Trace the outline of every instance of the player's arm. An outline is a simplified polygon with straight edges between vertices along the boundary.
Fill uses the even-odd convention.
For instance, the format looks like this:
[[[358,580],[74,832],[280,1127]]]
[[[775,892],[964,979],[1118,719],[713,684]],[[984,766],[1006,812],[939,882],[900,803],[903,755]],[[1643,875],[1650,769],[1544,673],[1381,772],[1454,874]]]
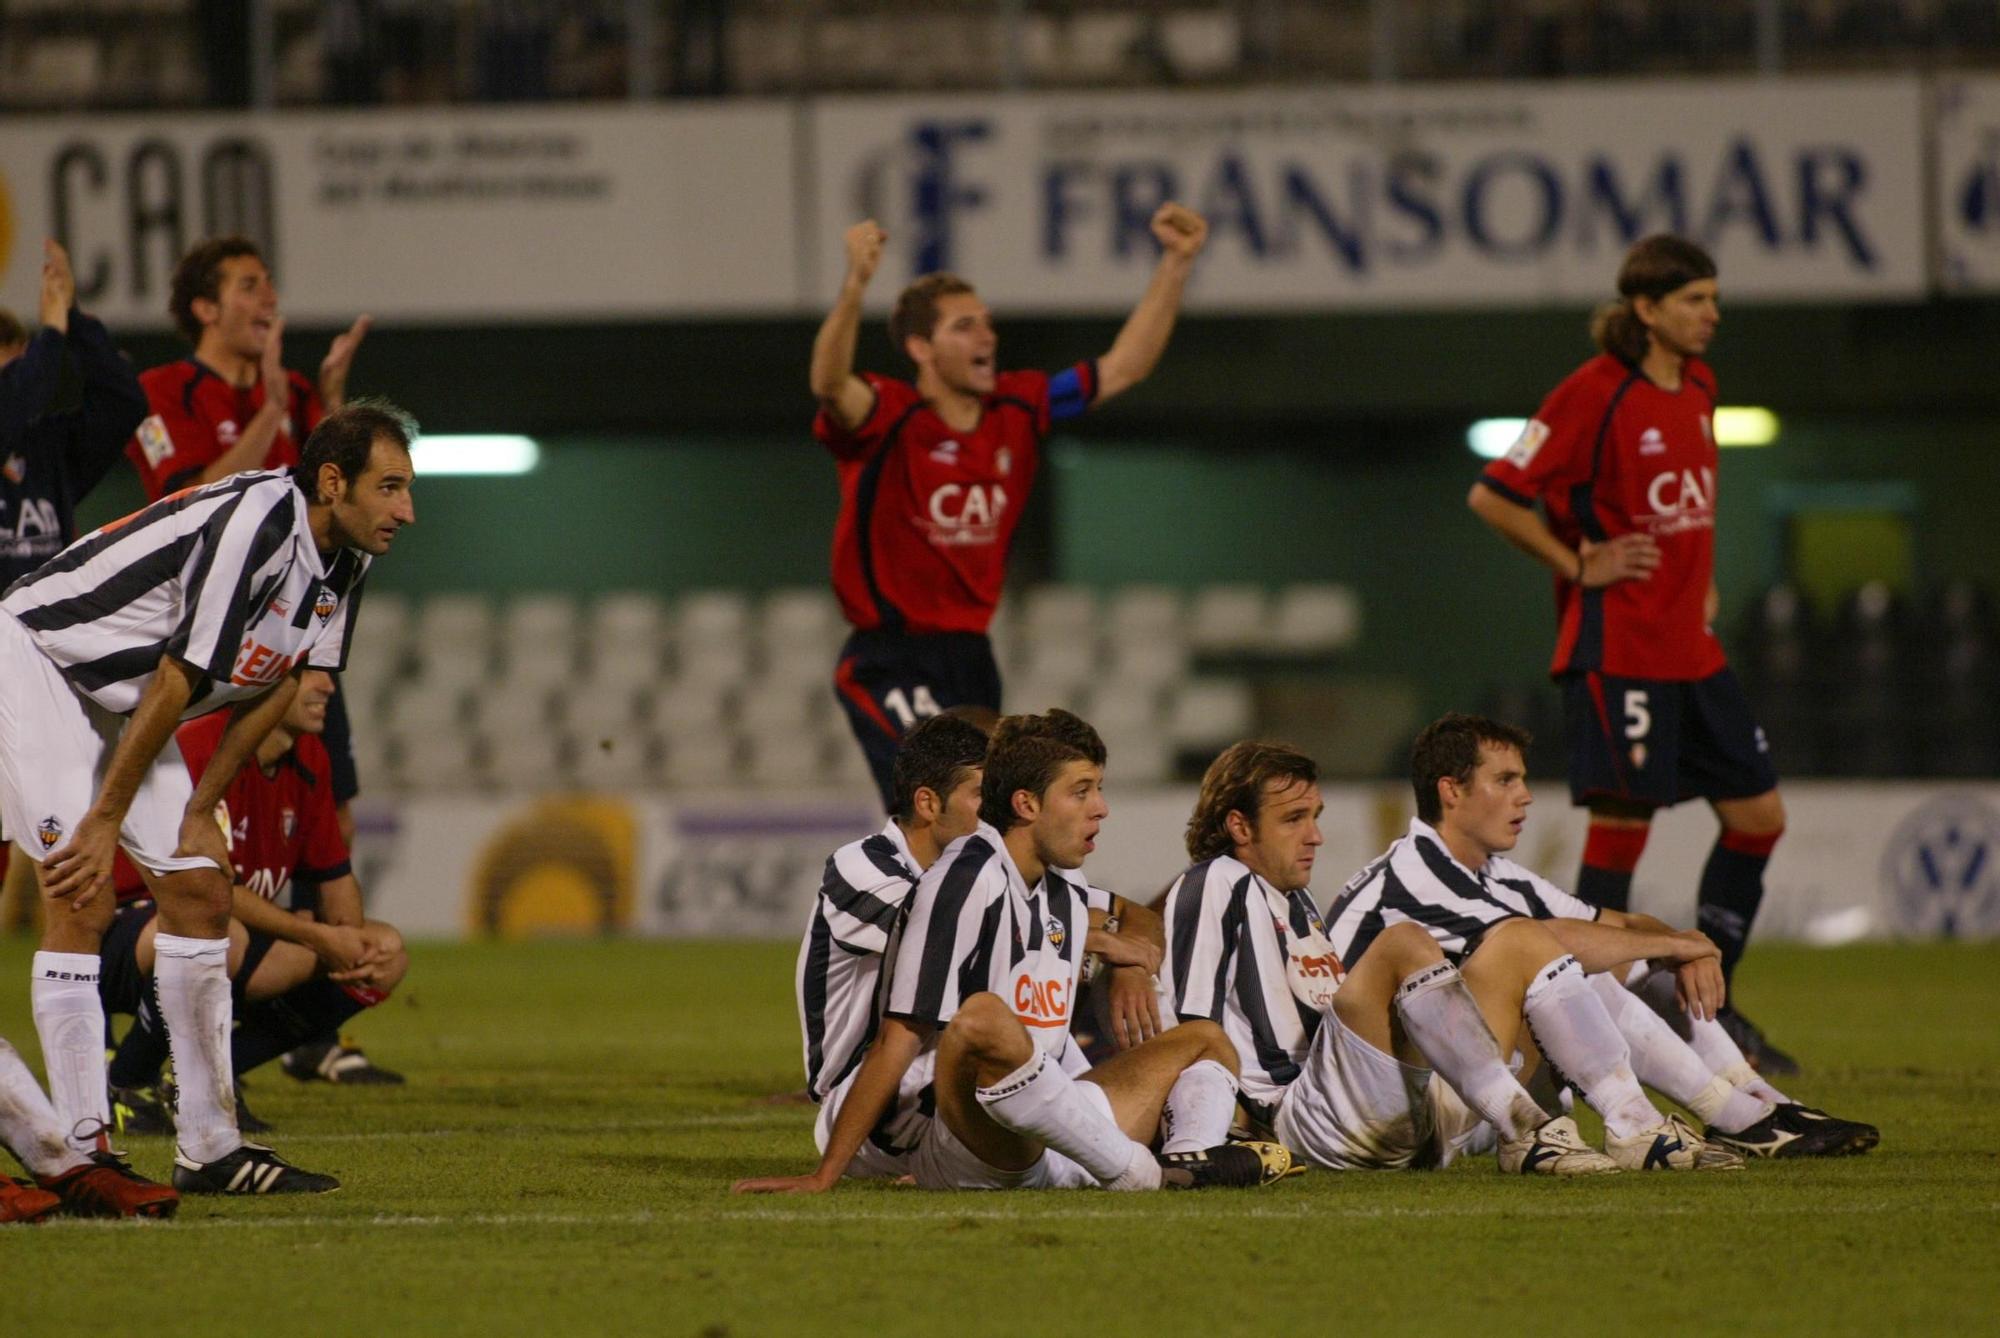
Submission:
[[[330,980],[387,988],[395,982],[382,977],[404,945],[399,931],[388,923],[366,920],[362,892],[352,872],[319,881],[319,920],[322,926],[333,931],[326,945],[333,951],[315,949],[328,964]]]
[[[1157,975],[1164,955],[1164,921],[1152,910],[1113,896],[1110,911],[1092,909],[1085,951],[1110,967],[1106,985],[1113,1036],[1121,1051],[1148,1040],[1166,1029],[1158,1006]]]
[[[69,276],[67,257],[52,240],[46,243],[38,317],[42,327],[27,342],[21,353],[0,369],[0,440],[16,438],[28,424],[47,410],[59,386],[63,348],[69,334],[69,318],[74,298],[73,280]]]
[[[264,389],[264,402],[243,428],[237,441],[202,468],[194,482],[204,485],[243,472],[262,468],[277,435],[286,428],[291,392],[290,380],[282,361],[283,317],[275,318],[260,361],[260,379]]]
[[[876,395],[868,383],[853,372],[865,290],[880,262],[886,234],[872,219],[853,224],[844,235],[847,265],[838,297],[815,336],[810,367],[810,387],[821,408],[846,430],[857,430],[873,411]]]
[[[1698,930],[1643,929],[1610,922],[1608,910],[1596,921],[1560,918],[1543,921],[1564,949],[1575,957],[1586,973],[1617,969],[1638,960],[1657,961],[1675,971],[1680,1004],[1698,1018],[1712,1019],[1725,1003],[1726,993],[1720,967],[1720,953],[1716,945]]]
[[[1575,550],[1555,535],[1537,509],[1504,496],[1483,478],[1474,484],[1466,500],[1470,509],[1502,538],[1547,566],[1563,579],[1596,589],[1624,580],[1647,579],[1660,563],[1659,549],[1651,536],[1636,532],[1616,536],[1600,544],[1585,538]]]
[[[101,890],[109,889],[120,828],[140,785],[179,723],[181,714],[192,697],[200,671],[174,656],[163,657],[121,732],[90,809],[79,822],[68,843],[47,860],[45,890],[51,898],[69,898],[77,909],[87,906]],[[205,819],[207,839],[190,846],[188,825],[184,822],[181,838],[184,851],[215,857],[219,869],[230,867],[220,833],[211,817]],[[219,792],[201,813],[212,814]]]
[[[801,1176],[752,1178],[737,1181],[731,1188],[733,1193],[816,1193],[835,1187],[867,1137],[896,1099],[903,1077],[928,1040],[934,1028],[885,1015],[834,1121],[820,1164],[812,1173]]]
[[[1172,202],[1162,205],[1151,218],[1150,229],[1163,250],[1147,288],[1107,352],[1097,360],[1097,402],[1107,400],[1144,380],[1153,370],[1166,347],[1178,317],[1186,282],[1206,238],[1207,224],[1200,214]]]

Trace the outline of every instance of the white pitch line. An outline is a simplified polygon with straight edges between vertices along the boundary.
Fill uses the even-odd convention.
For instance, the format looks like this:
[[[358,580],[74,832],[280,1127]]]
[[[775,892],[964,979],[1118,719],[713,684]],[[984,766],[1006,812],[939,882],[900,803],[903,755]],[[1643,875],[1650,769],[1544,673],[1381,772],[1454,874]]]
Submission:
[[[1004,1224],[1047,1225],[1089,1220],[1156,1221],[1170,1219],[1089,1207],[1037,1213],[984,1207],[958,1208],[936,1205],[910,1212],[762,1210],[720,1212],[700,1219],[681,1212],[667,1217],[648,1211],[614,1214],[509,1214],[239,1217],[215,1216],[169,1223],[68,1219],[51,1222],[44,1230],[262,1230],[317,1229],[388,1230],[470,1226],[535,1227],[683,1225],[691,1220],[814,1224],[863,1221],[883,1223],[979,1220]],[[1717,1205],[1635,1205],[1624,1201],[1587,1205],[1541,1205],[1522,1201],[1447,1208],[1337,1206],[1312,1204],[1219,1206],[1173,1218],[1180,1221],[1345,1219],[1350,1220],[1471,1219],[1491,1217],[1574,1218],[1678,1215],[1697,1216],[1717,1211]],[[1901,1210],[1909,1205],[1878,1202],[1835,1206],[1767,1205],[1732,1206],[1728,1211],[1752,1215],[1866,1216]],[[1967,1216],[2000,1212],[2000,1202],[1925,1209],[1932,1214]]]
[[[735,1114],[687,1117],[682,1119],[630,1121],[589,1125],[510,1125],[481,1128],[455,1128],[385,1131],[310,1133],[273,1133],[275,1140],[290,1143],[392,1142],[405,1140],[462,1137],[508,1138],[551,1136],[593,1136],[609,1134],[654,1132],[713,1127],[750,1127],[788,1119],[775,1112],[746,1112]]]

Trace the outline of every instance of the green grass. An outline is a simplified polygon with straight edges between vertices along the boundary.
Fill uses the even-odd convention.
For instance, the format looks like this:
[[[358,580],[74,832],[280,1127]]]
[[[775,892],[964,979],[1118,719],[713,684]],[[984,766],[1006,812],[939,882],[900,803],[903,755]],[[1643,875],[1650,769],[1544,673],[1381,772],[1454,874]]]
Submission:
[[[253,1080],[252,1105],[281,1130],[270,1141],[300,1164],[342,1176],[341,1193],[308,1201],[190,1201],[173,1224],[66,1222],[0,1231],[0,1332],[11,1334],[615,1334],[1078,1334],[1724,1332],[1732,1335],[1997,1331],[2000,1316],[2000,945],[1756,951],[1744,973],[1744,1007],[1810,1064],[1794,1095],[1882,1125],[1884,1144],[1868,1158],[1754,1166],[1739,1175],[1614,1177],[1579,1185],[1502,1179],[1486,1158],[1433,1175],[1311,1174],[1256,1193],[1126,1196],[1085,1193],[943,1194],[856,1184],[815,1199],[732,1199],[733,1177],[810,1168],[810,1111],[763,1101],[800,1081],[787,945],[610,943],[419,948],[406,992],[357,1028],[374,1055],[411,1076],[402,1090],[307,1089],[272,1071]],[[0,1031],[35,1058],[23,987],[0,1010]],[[129,1140],[141,1170],[164,1175],[171,1155],[164,1139]],[[0,943],[0,979],[26,982],[28,946]]]

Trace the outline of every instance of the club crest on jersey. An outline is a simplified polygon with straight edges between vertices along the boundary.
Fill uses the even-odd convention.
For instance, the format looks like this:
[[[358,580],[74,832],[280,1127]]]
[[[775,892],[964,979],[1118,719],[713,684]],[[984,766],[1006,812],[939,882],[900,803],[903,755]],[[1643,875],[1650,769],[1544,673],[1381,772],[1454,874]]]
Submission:
[[[42,820],[36,827],[37,838],[45,851],[53,849],[64,835],[64,825],[53,815]]]
[[[10,481],[18,485],[25,480],[26,464],[24,457],[16,453],[8,456],[5,461],[4,466],[0,466],[0,472]]]
[[[1066,939],[1066,927],[1060,918],[1052,916],[1048,920],[1045,927],[1045,935],[1050,945],[1058,950],[1062,949]]]
[[[1524,469],[1528,467],[1536,455],[1549,438],[1551,430],[1547,424],[1537,419],[1532,419],[1527,422],[1520,436],[1506,454],[1506,460],[1517,469]]]
[[[1666,453],[1667,447],[1663,435],[1657,427],[1649,427],[1642,433],[1638,448],[1638,455],[1654,455]]]
[[[156,414],[146,418],[139,427],[135,436],[149,467],[157,468],[164,459],[172,453],[172,443],[161,416]]]
[[[315,614],[323,624],[331,619],[338,606],[338,598],[329,586],[321,585],[314,606]]]
[[[1003,478],[1011,476],[1011,449],[1002,445],[995,454],[995,470]]]
[[[929,454],[931,461],[949,465],[958,463],[961,447],[959,442],[954,439],[946,439],[934,446]]]
[[[232,445],[239,439],[240,429],[237,423],[232,419],[225,419],[219,423],[216,429],[216,434],[218,442],[225,447]]]
[[[294,836],[297,828],[297,816],[294,808],[287,806],[282,809],[281,816],[281,827],[283,838],[289,842]]]

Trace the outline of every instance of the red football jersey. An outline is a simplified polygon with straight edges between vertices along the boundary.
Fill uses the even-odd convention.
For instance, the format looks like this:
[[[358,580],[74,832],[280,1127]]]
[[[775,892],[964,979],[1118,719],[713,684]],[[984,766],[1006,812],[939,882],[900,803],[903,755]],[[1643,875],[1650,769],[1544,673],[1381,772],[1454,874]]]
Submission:
[[[238,389],[193,357],[146,370],[139,378],[147,396],[150,413],[126,448],[151,501],[196,483],[201,470],[235,444],[241,432],[266,400],[262,380],[246,389]],[[298,372],[287,372],[292,389],[286,423],[274,437],[264,460],[253,468],[291,468],[299,462],[299,446],[323,417],[323,407],[314,383]]]
[[[1711,370],[1698,359],[1685,362],[1680,390],[1667,392],[1630,365],[1606,353],[1587,362],[1555,388],[1509,453],[1486,468],[1483,483],[1521,506],[1542,502],[1552,531],[1571,547],[1636,531],[1651,534],[1660,546],[1661,564],[1650,577],[1586,591],[1570,579],[1556,579],[1559,632],[1551,672],[1594,670],[1622,677],[1682,680],[1702,679],[1726,667],[1725,655],[1704,614],[1713,574],[1718,454],[1712,430],[1717,388]]]
[[[253,761],[243,768],[226,792],[234,883],[246,886],[268,900],[282,900],[294,875],[323,882],[350,872],[350,857],[336,822],[328,753],[318,736],[302,735],[269,776]],[[198,779],[207,766],[227,724],[229,711],[218,711],[181,725],[175,736],[191,775]],[[120,901],[142,894],[142,878],[121,850],[114,876]]]
[[[835,457],[842,496],[833,543],[833,584],[847,618],[858,629],[886,628],[920,633],[985,632],[1001,594],[1005,562],[1053,417],[1070,416],[1095,396],[1095,365],[1088,362],[1062,374],[1070,407],[1052,415],[1050,376],[1037,371],[1002,372],[975,428],[963,434],[949,427],[909,383],[871,373],[864,377],[876,395],[871,413],[852,433],[822,409],[814,422],[814,435]]]

